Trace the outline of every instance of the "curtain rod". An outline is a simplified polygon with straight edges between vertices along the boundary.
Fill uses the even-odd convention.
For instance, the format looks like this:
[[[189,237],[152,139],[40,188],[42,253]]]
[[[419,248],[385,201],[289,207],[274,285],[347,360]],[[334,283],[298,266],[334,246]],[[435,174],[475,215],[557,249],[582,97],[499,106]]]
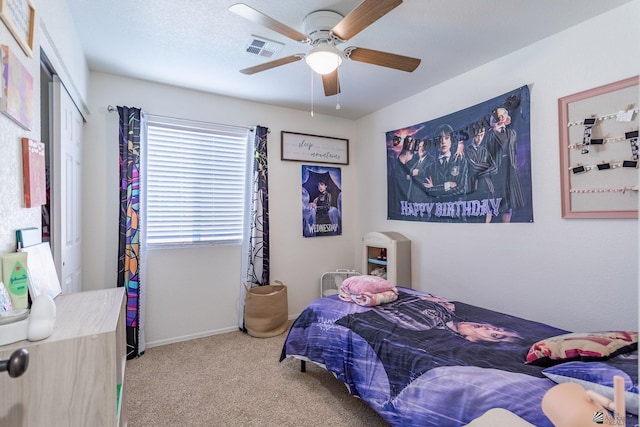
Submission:
[[[247,129],[251,131],[255,131],[255,126],[240,126],[225,124],[215,123],[196,120],[180,118],[168,116],[159,115],[148,113],[145,114],[148,116],[168,119],[177,120],[187,120],[192,122],[196,122],[216,125],[221,126],[231,126],[243,128]],[[111,105],[107,105],[107,109],[108,113],[117,112],[117,108]],[[267,127],[267,133],[270,133],[270,129]]]

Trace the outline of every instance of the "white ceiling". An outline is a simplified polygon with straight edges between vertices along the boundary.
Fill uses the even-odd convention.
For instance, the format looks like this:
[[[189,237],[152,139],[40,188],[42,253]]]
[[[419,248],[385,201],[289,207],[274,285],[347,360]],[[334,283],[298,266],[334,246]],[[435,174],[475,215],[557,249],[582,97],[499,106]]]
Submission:
[[[354,61],[345,61],[339,70],[342,94],[325,98],[319,75],[313,76],[303,60],[252,75],[241,74],[238,70],[289,55],[308,52],[309,47],[240,17],[228,10],[229,6],[240,1],[301,32],[304,17],[314,10],[332,10],[346,16],[362,0],[104,0],[67,0],[91,70],[110,73],[307,111],[318,113],[356,119],[586,20],[630,1],[624,0],[408,0],[339,47],[356,46],[420,58],[422,62],[413,74]],[[245,52],[252,34],[286,44],[276,58],[267,59]],[[335,109],[338,101],[342,109]]]

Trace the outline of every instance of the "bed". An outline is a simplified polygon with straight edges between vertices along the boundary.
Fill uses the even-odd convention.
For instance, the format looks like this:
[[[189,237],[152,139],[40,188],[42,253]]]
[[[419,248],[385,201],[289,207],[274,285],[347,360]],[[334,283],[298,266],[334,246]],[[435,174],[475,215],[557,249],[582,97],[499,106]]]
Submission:
[[[545,367],[524,362],[532,345],[549,337],[561,336],[569,331],[444,298],[412,289],[398,287],[397,301],[369,307],[343,301],[336,295],[321,298],[311,303],[293,323],[283,347],[280,361],[290,358],[312,362],[326,369],[346,385],[351,394],[361,399],[393,426],[462,426],[481,416],[492,408],[504,408],[537,427],[553,426],[542,410],[540,404],[545,393],[556,384],[544,374]],[[637,393],[637,351],[628,346],[623,353],[607,360],[607,364],[626,373]],[[627,427],[636,425],[638,416],[627,414]]]

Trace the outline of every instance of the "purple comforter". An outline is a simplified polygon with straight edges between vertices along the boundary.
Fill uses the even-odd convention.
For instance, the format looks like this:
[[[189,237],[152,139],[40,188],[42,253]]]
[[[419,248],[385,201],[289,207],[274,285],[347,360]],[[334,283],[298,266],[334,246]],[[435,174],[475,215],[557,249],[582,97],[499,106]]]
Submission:
[[[351,394],[362,399],[393,426],[463,426],[495,406],[505,408],[538,427],[553,426],[542,411],[540,403],[547,390],[556,384],[541,374],[543,368],[523,363],[529,347],[538,340],[568,332],[550,326],[458,302],[437,303],[418,301],[431,295],[401,287],[398,301],[371,308],[341,301],[337,296],[325,297],[312,302],[293,324],[282,350],[281,361],[290,356],[311,361],[324,367],[346,384]],[[461,328],[462,323],[478,329],[470,334],[491,334],[484,340],[471,337]],[[634,425],[637,420],[628,418],[627,425]],[[629,372],[637,385],[637,373]]]

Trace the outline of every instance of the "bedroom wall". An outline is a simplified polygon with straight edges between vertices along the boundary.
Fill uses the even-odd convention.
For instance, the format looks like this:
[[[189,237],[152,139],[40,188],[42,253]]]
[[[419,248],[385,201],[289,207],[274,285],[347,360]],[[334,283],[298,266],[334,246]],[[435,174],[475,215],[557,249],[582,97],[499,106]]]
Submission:
[[[20,228],[40,226],[41,218],[40,208],[25,208],[24,201],[23,183],[22,152],[21,138],[26,137],[40,140],[40,109],[39,97],[40,89],[37,83],[37,76],[39,76],[39,62],[27,58],[11,34],[4,25],[0,24],[0,44],[9,46],[10,51],[14,54],[34,78],[34,92],[36,93],[33,106],[34,115],[33,119],[34,127],[29,131],[24,129],[10,119],[4,114],[0,113],[0,216],[0,254],[16,251],[15,229]]]
[[[69,85],[78,103],[82,105],[86,92],[86,77],[89,72],[75,32],[71,23],[70,13],[64,0],[33,0],[33,4],[36,11],[33,56],[29,57],[23,52],[14,38],[4,24],[0,24],[0,43],[8,46],[33,77],[34,87],[34,94],[32,102],[33,114],[33,126],[31,130],[25,130],[13,122],[5,114],[0,114],[0,158],[2,162],[0,169],[0,230],[0,253],[15,251],[16,247],[15,230],[19,228],[32,227],[41,227],[41,215],[40,208],[24,208],[23,196],[21,137],[27,137],[41,141],[40,110],[40,46],[44,50],[48,57],[58,65],[63,82]]]
[[[107,112],[107,105],[137,106],[151,114],[246,126],[259,124],[271,128],[268,140],[271,255],[271,280],[280,280],[288,286],[289,313],[297,315],[319,292],[319,279],[323,272],[354,265],[353,242],[356,238],[356,210],[355,180],[358,161],[352,158],[349,166],[342,166],[344,227],[343,235],[329,238],[303,238],[301,234],[301,162],[280,161],[280,134],[281,130],[346,138],[354,144],[356,122],[281,108],[96,72],[91,72],[89,95],[91,113],[85,126],[83,214],[85,218],[83,232],[86,244],[83,281],[86,290],[116,286],[118,218],[118,114]],[[146,332],[146,340],[149,346],[237,329],[237,305],[241,255],[239,246],[217,246],[203,249],[152,250],[148,253]]]
[[[36,47],[46,33],[45,47],[66,76],[81,105],[90,99],[85,136],[84,234],[85,290],[115,286],[117,223],[117,168],[107,166],[117,160],[117,115],[106,113],[106,105],[138,105],[155,114],[197,118],[243,125],[263,124],[272,128],[269,143],[271,175],[272,249],[272,277],[289,285],[289,313],[295,316],[317,293],[320,274],[338,267],[360,268],[361,236],[372,230],[397,230],[413,240],[413,278],[423,289],[574,330],[637,327],[638,229],[636,220],[561,220],[557,136],[557,98],[639,73],[639,58],[631,52],[640,40],[639,28],[631,18],[640,14],[640,0],[635,1],[584,24],[438,86],[360,120],[353,122],[232,99],[98,73],[88,73],[64,0],[34,1],[42,32],[36,33]],[[386,220],[384,132],[454,112],[524,84],[531,84],[534,223],[489,226],[422,224]],[[183,250],[186,260],[205,265],[205,269],[184,280],[186,287],[174,286],[178,275],[174,255],[164,250],[151,253],[147,315],[147,343],[156,344],[235,329],[237,288],[234,280],[240,264],[239,247],[219,247],[199,254]],[[282,129],[350,138],[351,165],[342,168],[345,185],[345,234],[338,238],[300,238],[300,163],[279,161],[279,134]],[[21,155],[18,142],[23,135],[38,138],[39,128],[27,133],[0,113],[0,181],[0,251],[5,252],[15,249],[15,228],[40,225],[39,210],[22,208]],[[5,27],[0,24],[0,42],[19,48]],[[433,243],[462,242],[449,251],[437,252]],[[577,257],[585,250],[600,252],[583,264]],[[448,274],[437,273],[434,266],[454,263]],[[39,73],[36,59],[28,65],[35,78]],[[504,273],[492,275],[497,258]]]
[[[561,218],[557,99],[561,97],[636,75],[640,72],[640,58],[637,54],[640,36],[637,18],[640,14],[640,1],[635,1],[568,30],[453,79],[359,120],[356,157],[362,166],[358,169],[359,195],[358,236],[374,230],[395,230],[412,239],[412,270],[414,287],[496,310],[548,323],[569,330],[638,329],[638,220],[569,220]],[[458,111],[526,84],[531,88],[531,147],[534,224],[442,224],[390,221],[386,219],[385,132],[437,118]],[[355,245],[355,257],[360,256],[361,246]],[[427,60],[421,66],[430,66]]]

